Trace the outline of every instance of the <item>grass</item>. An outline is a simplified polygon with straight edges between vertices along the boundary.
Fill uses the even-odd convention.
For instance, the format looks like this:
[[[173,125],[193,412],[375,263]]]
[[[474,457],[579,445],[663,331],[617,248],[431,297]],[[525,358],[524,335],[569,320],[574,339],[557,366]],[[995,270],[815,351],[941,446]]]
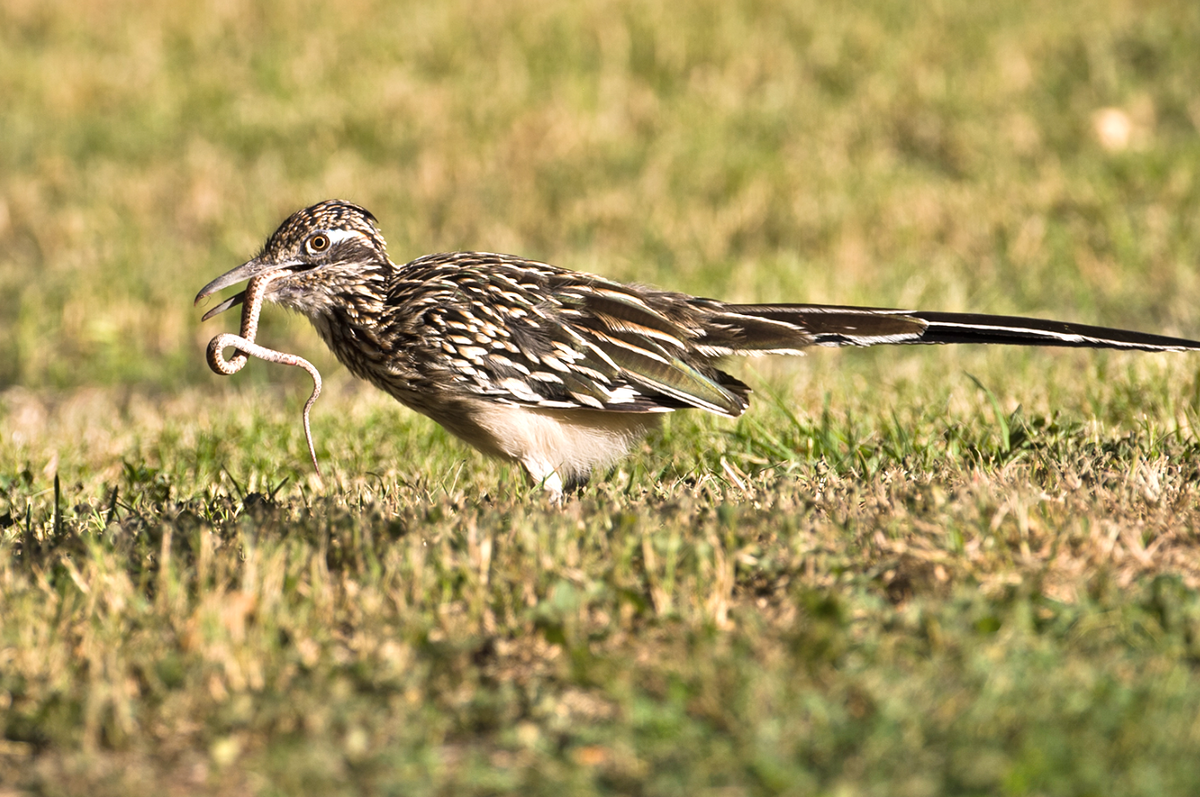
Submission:
[[[1196,435],[1200,380],[1193,356],[967,349],[820,351],[800,362],[732,364],[757,390],[754,409],[736,423],[683,413],[561,511],[550,511],[514,468],[488,461],[340,371],[303,323],[268,310],[262,342],[313,359],[328,379],[313,425],[327,485],[311,475],[298,420],[308,377],[258,362],[230,380],[208,373],[202,347],[228,320],[202,325],[188,300],[204,282],[250,256],[287,212],[332,195],[363,202],[380,217],[395,260],[457,247],[511,251],[611,276],[742,301],[789,299],[1028,314],[1197,336],[1200,256],[1199,13],[1188,3],[938,4],[785,2],[397,3],[277,0],[252,6],[109,2],[70,5],[12,1],[0,13],[0,636],[0,794],[525,794],[1182,795],[1200,792],[1200,444]]]

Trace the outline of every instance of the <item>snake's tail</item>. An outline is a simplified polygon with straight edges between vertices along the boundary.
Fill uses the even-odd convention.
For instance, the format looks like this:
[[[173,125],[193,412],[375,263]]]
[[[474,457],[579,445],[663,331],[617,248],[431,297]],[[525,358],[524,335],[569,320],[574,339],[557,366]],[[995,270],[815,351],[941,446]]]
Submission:
[[[320,374],[314,366],[306,361],[302,361],[314,381],[314,388],[304,407],[302,416],[305,435],[312,463],[319,479],[323,481],[323,477],[316,454],[310,426],[310,411],[320,394],[322,385]]]

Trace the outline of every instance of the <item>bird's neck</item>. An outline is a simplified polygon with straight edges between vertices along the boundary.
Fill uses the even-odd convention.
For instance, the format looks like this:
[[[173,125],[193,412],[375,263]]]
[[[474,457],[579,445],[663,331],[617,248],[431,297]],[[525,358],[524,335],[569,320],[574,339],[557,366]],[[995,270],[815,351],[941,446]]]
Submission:
[[[356,269],[352,274],[323,274],[320,283],[307,286],[303,291],[282,294],[274,298],[278,303],[307,317],[321,337],[342,363],[358,376],[365,376],[360,367],[364,360],[374,361],[384,356],[383,346],[379,337],[381,323],[385,317],[389,280],[394,267],[389,263],[378,267]]]
[[[388,283],[392,268],[390,263],[376,267],[357,268],[352,271],[322,273],[319,277],[310,281],[300,281],[284,287],[268,298],[284,307],[307,317],[318,327],[345,324],[358,325],[375,323],[382,314],[387,297]]]

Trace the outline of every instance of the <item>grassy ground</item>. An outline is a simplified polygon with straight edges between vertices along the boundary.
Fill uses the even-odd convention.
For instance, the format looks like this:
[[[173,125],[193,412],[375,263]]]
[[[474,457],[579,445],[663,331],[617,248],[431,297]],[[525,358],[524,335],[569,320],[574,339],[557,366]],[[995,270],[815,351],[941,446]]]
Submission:
[[[231,320],[200,325],[189,300],[203,283],[249,256],[287,212],[326,197],[356,199],[379,215],[396,260],[455,247],[511,251],[617,277],[737,300],[809,300],[1032,314],[1200,337],[1200,57],[1200,13],[1193,3],[902,3],[728,2],[477,2],[52,3],[11,0],[0,5],[0,626],[0,794],[524,794],[1181,795],[1200,793],[1200,372],[1194,356],[950,349],[820,352],[799,362],[733,364],[756,389],[756,408],[736,424],[684,413],[562,511],[550,511],[512,468],[488,461],[341,373],[305,325],[268,310],[261,341],[314,359],[330,383],[313,416],[326,485],[312,476],[298,422],[308,377],[257,361],[231,380],[207,372],[202,346]]]

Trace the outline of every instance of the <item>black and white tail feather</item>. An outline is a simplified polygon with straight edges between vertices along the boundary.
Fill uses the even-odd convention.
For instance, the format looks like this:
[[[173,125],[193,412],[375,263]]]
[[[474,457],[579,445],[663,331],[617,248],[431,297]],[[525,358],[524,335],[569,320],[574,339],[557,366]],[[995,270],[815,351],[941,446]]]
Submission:
[[[735,418],[748,407],[749,387],[716,366],[721,359],[739,355],[797,355],[814,346],[969,343],[1172,351],[1200,350],[1200,342],[1131,331],[1018,317],[803,304],[741,305],[621,283],[509,255],[469,252],[428,255],[401,266],[391,262],[374,216],[354,204],[333,199],[298,212],[280,226],[257,257],[206,285],[196,300],[269,271],[291,270],[290,276],[273,277],[264,298],[306,315],[343,365],[408,406],[427,415],[485,453],[518,462],[556,500],[596,469],[614,462],[666,412],[691,407]],[[239,303],[244,293],[220,303],[205,319]]]
[[[882,344],[993,344],[1062,347],[1122,349],[1144,351],[1184,351],[1199,348],[1200,343],[1180,338],[1064,322],[1022,317],[979,314],[802,304],[798,305],[771,305],[727,306],[729,310],[783,321],[806,329],[816,345],[837,346],[866,346]]]

